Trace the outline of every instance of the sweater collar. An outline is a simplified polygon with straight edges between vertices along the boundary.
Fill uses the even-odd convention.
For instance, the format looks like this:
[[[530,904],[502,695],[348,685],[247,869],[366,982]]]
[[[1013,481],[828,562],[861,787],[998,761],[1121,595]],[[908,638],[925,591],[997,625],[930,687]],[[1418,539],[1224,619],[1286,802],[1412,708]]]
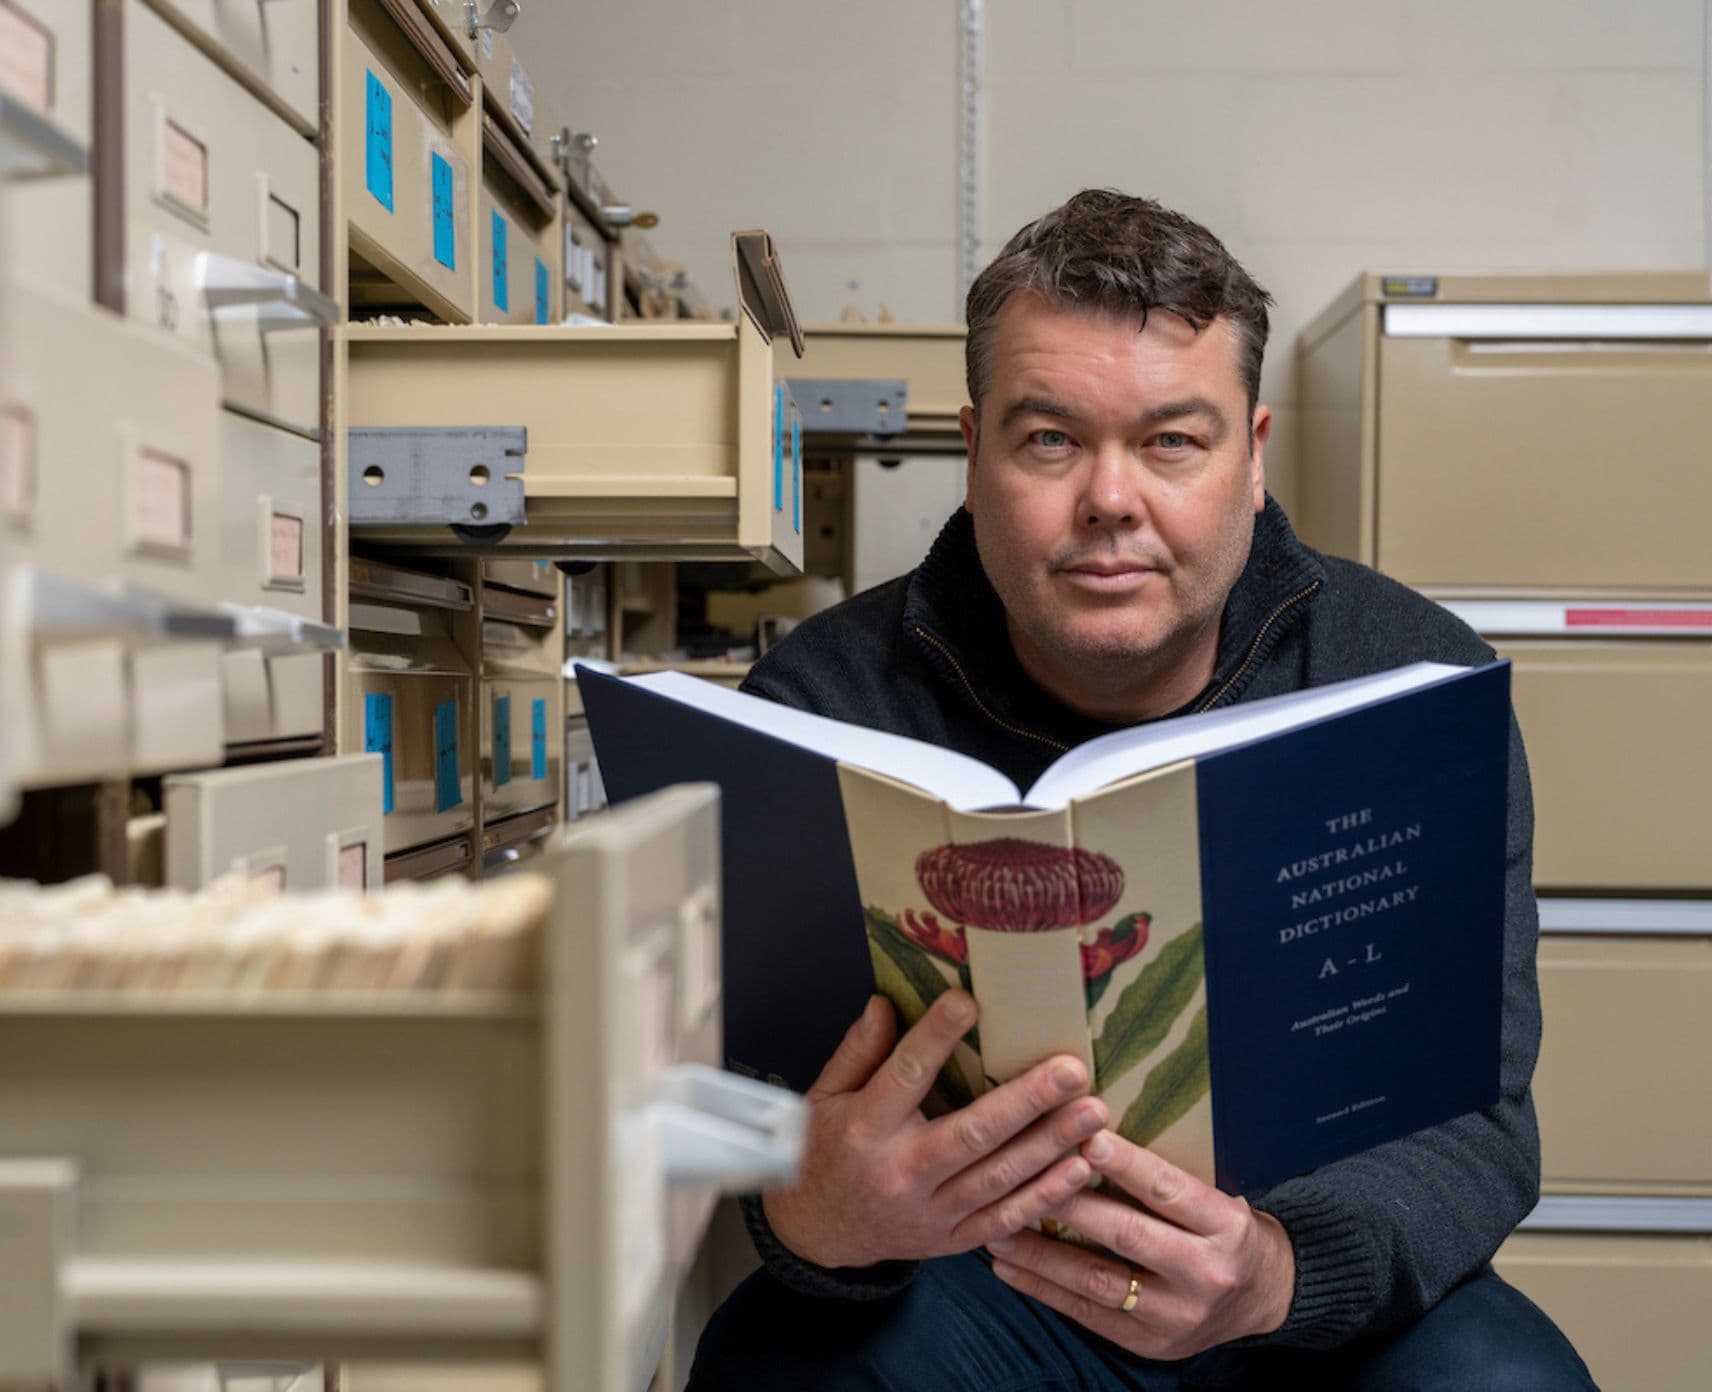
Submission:
[[[952,515],[908,585],[903,620],[906,641],[948,682],[1001,726],[1046,745],[1067,748],[1115,727],[1069,710],[1032,681],[1014,655],[1001,602],[980,564],[970,513],[960,508]],[[1221,621],[1215,672],[1208,686],[1174,715],[1235,702],[1277,639],[1297,622],[1326,577],[1317,555],[1297,539],[1281,507],[1269,496],[1255,523],[1249,558],[1227,600]]]

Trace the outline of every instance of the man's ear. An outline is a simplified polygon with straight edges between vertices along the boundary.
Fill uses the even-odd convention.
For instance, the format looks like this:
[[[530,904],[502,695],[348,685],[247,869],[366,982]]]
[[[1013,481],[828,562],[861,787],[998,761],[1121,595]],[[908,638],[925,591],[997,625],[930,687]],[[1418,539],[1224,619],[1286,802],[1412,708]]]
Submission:
[[[1253,511],[1257,514],[1263,511],[1265,504],[1265,486],[1264,449],[1272,428],[1274,418],[1270,408],[1263,404],[1256,404],[1251,423],[1250,473]]]
[[[964,508],[969,511],[969,497],[972,492],[978,447],[978,433],[974,408],[970,406],[962,406],[959,413],[959,425],[966,445],[966,478]]]

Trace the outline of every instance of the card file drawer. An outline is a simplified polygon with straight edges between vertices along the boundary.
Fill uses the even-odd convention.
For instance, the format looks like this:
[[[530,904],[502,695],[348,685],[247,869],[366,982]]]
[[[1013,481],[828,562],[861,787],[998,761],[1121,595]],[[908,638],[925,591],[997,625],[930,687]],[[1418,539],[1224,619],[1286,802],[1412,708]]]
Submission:
[[[1712,1304],[1712,1239],[1705,1236],[1544,1233],[1524,1232],[1513,1235],[1499,1251],[1494,1265],[1501,1276],[1531,1298],[1555,1320],[1587,1364],[1598,1385],[1610,1389],[1644,1389],[1648,1392],[1699,1392],[1712,1359],[1712,1326],[1705,1317]]]
[[[479,257],[479,323],[555,325],[561,320],[561,279],[551,223],[542,225],[534,208],[503,175],[491,171],[484,179],[478,205]]]
[[[389,18],[372,5],[353,5],[345,34],[338,161],[353,258],[369,262],[391,285],[368,290],[353,283],[352,299],[420,301],[442,318],[465,323],[474,315],[477,254],[472,187],[476,114],[432,70]]]
[[[213,355],[220,366],[222,397],[228,404],[308,433],[319,432],[321,421],[319,329],[337,319],[336,305],[320,293],[320,161],[315,147],[139,0],[130,0],[125,12],[125,219],[127,312],[167,330]]]
[[[1712,937],[1561,935],[1542,936],[1539,959],[1544,1036],[1533,1088],[1541,1126],[1544,1186],[1553,1193],[1644,1193],[1712,1196],[1712,1074],[1691,1062],[1712,1057]]]
[[[1706,790],[1712,783],[1712,741],[1707,738],[1707,712],[1712,710],[1712,641],[1655,639],[1500,639],[1497,650],[1514,662],[1513,699],[1530,761],[1536,814],[1534,881],[1541,889],[1706,891],[1712,888],[1712,854],[1707,833]]]
[[[233,873],[292,891],[329,888],[374,889],[382,884],[383,841],[381,799],[382,755],[358,754],[345,757],[308,759],[168,777],[163,784],[166,884],[190,891],[222,875]]]
[[[562,705],[555,690],[559,679],[510,675],[485,675],[481,682],[480,704],[484,823],[558,803],[564,756]]]
[[[314,0],[168,0],[148,0],[220,61],[266,97],[303,136],[314,136],[319,123],[319,7]]]

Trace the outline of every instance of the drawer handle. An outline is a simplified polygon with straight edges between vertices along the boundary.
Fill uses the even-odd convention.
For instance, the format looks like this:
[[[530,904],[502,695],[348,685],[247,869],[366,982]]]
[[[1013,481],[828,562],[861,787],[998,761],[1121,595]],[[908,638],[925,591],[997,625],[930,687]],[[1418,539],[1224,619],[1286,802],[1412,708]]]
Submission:
[[[713,1189],[728,1193],[743,1193],[773,1182],[793,1180],[797,1174],[807,1115],[806,1103],[791,1091],[697,1063],[680,1063],[666,1067],[656,1083],[646,1111],[659,1126],[663,1142],[666,1179],[670,1187],[680,1189]]]
[[[237,306],[258,306],[260,327],[263,332],[314,327],[332,327],[340,321],[338,301],[304,282],[299,276],[214,252],[203,251],[195,257],[194,278],[211,310]]]
[[[282,610],[266,606],[250,606],[222,601],[219,608],[233,620],[235,645],[279,652],[307,650],[338,650],[347,647],[347,634],[333,626]]]

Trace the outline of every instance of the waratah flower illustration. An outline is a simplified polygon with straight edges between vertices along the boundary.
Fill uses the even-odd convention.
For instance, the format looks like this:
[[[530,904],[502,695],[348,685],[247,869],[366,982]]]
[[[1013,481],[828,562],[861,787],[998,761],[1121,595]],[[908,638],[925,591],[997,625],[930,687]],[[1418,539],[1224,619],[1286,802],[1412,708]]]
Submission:
[[[995,931],[1032,932],[1083,926],[1096,922],[1116,905],[1124,888],[1123,870],[1108,856],[1076,848],[1066,848],[1015,838],[1001,838],[964,845],[944,845],[923,853],[916,862],[917,880],[933,907],[953,922]]]
[[[1081,950],[1084,980],[1094,981],[1106,976],[1118,965],[1140,953],[1148,940],[1151,916],[1145,913],[1135,913],[1121,920],[1115,927],[1102,929],[1092,943],[1082,943]]]
[[[959,966],[966,965],[968,958],[968,945],[962,927],[958,925],[944,926],[932,913],[905,909],[898,923],[905,936],[930,953]]]

